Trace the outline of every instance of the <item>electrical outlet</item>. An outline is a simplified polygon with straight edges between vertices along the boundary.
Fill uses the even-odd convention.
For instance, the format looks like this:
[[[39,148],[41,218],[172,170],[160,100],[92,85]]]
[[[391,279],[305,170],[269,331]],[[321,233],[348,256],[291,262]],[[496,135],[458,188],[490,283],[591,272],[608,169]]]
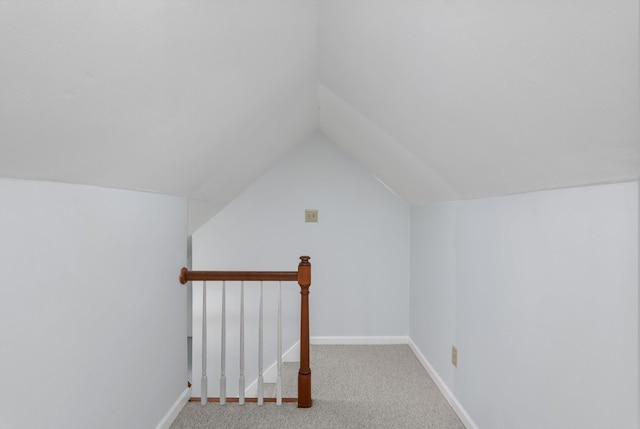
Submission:
[[[318,210],[312,209],[314,210],[305,210],[305,222],[310,222],[317,223],[318,221]]]
[[[456,347],[454,346],[452,346],[452,363],[457,369],[458,359],[458,352]]]

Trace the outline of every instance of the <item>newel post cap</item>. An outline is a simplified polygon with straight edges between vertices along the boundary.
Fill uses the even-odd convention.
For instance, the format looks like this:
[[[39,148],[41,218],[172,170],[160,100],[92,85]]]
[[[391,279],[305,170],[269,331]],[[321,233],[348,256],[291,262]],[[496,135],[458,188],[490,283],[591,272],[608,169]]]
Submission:
[[[308,256],[300,256],[301,263],[300,261],[298,268],[298,282],[301,287],[306,287],[310,286],[311,282],[311,265],[309,261],[310,257]]]

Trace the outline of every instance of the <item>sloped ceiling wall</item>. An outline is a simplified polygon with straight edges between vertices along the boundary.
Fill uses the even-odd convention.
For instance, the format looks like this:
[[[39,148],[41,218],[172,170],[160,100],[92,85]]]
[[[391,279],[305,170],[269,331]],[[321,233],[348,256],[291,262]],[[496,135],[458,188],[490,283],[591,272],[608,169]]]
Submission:
[[[372,0],[325,0],[319,2],[319,72],[320,128],[346,151],[378,173],[384,181],[409,202],[416,204],[638,178],[640,168],[640,122],[638,2],[633,0],[483,1],[461,0],[398,1]]]
[[[180,1],[174,0],[76,0],[42,1],[0,0],[0,176],[82,183],[193,197],[190,224],[194,227],[210,217],[276,162],[284,153],[316,131],[316,1],[307,0]]]
[[[221,0],[199,1],[153,0],[71,0],[45,1],[0,0],[0,176],[81,183],[190,196],[190,230],[202,224],[269,168],[286,152],[319,129],[410,203],[416,204],[577,185],[639,178],[640,125],[638,7],[636,0],[477,1],[473,0]]]

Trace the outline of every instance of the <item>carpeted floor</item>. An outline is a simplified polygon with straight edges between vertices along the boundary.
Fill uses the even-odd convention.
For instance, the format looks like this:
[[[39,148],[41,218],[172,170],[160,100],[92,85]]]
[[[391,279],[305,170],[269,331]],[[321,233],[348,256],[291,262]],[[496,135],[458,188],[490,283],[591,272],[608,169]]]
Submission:
[[[231,403],[222,406],[213,403],[203,406],[199,403],[187,403],[172,425],[171,429],[223,428],[227,429],[256,428],[290,429],[315,428],[402,428],[465,429],[462,424],[407,345],[361,346],[311,346],[311,359],[313,408],[299,410],[294,403],[277,406],[272,403],[259,407],[255,404],[238,405]],[[290,390],[295,388],[296,373],[294,367],[284,374],[284,396],[296,396]]]

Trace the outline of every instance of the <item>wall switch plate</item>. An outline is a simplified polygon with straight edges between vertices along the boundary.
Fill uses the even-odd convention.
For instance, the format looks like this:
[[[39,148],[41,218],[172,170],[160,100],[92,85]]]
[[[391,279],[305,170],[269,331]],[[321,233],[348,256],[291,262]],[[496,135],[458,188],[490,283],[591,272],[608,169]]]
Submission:
[[[452,363],[457,369],[458,357],[458,352],[456,347],[454,346],[452,346]]]
[[[317,223],[318,221],[318,210],[314,209],[307,209],[309,210],[305,210],[305,222],[313,222]]]

